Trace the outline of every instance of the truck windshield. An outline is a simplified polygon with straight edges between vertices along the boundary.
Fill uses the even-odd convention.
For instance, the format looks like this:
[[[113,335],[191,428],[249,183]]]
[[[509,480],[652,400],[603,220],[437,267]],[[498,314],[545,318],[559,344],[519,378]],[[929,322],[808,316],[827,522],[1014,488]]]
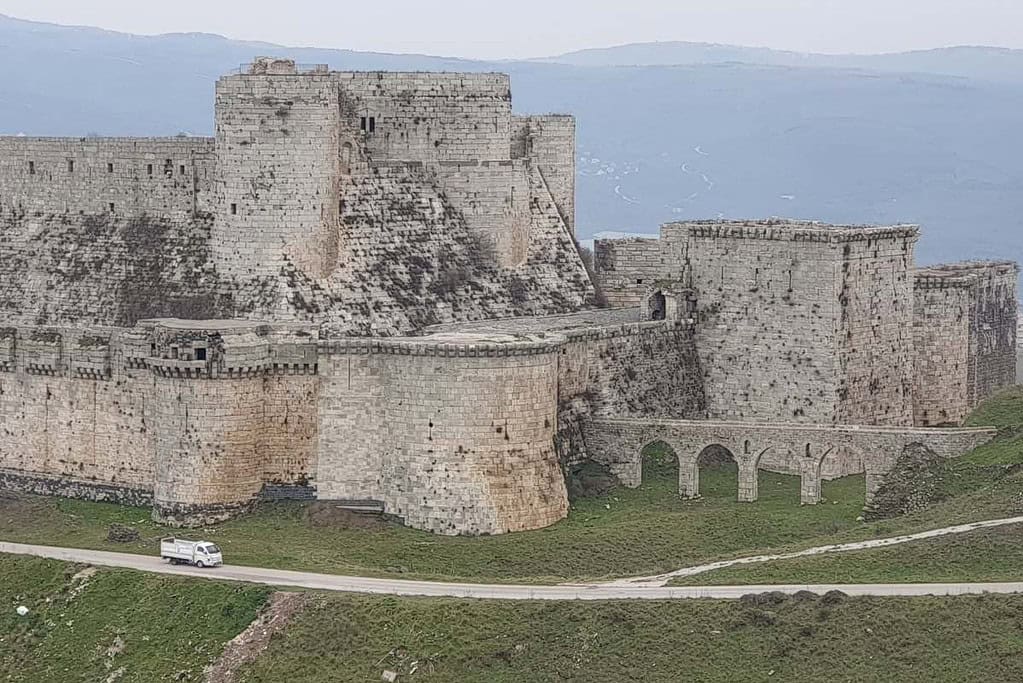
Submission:
[[[221,552],[220,548],[218,546],[214,545],[209,545],[205,547],[209,555],[210,554],[216,554]]]

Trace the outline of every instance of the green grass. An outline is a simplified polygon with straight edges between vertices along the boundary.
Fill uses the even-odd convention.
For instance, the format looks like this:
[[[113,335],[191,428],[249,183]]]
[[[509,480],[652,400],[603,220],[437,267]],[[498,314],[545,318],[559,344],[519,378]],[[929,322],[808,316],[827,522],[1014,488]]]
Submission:
[[[945,500],[913,514],[868,524],[858,522],[864,500],[864,477],[856,476],[823,484],[824,504],[800,507],[798,478],[761,472],[758,503],[737,503],[735,470],[703,470],[700,501],[677,499],[675,472],[656,451],[650,453],[653,475],[636,490],[619,489],[608,497],[575,502],[568,518],[548,529],[486,538],[441,537],[391,524],[374,529],[315,528],[305,523],[301,504],[266,505],[252,514],[207,529],[184,532],[219,542],[229,563],[334,573],[492,582],[549,582],[591,580],[660,573],[713,560],[914,532],[966,522],[1017,515],[1023,495],[1023,475],[1006,469],[1023,461],[1023,435],[1006,428],[999,438],[949,466],[940,475]],[[158,538],[176,531],[151,523],[149,510],[89,502],[31,497],[0,498],[0,540],[156,554]],[[1023,415],[1023,392],[1014,390],[982,406],[974,419],[1007,428]],[[108,526],[114,522],[138,526],[144,537],[139,543],[120,545],[105,541]]]
[[[1022,596],[984,596],[949,598],[847,598],[835,602],[813,598],[760,607],[733,601],[618,602],[614,603],[567,602],[557,603],[466,601],[333,596],[318,598],[241,676],[243,683],[293,683],[379,681],[385,669],[406,675],[416,662],[416,674],[398,679],[428,683],[510,683],[560,681],[592,683],[699,681],[703,682],[770,681],[1023,681]]]
[[[118,683],[180,680],[198,681],[203,668],[220,654],[225,643],[247,627],[265,602],[270,589],[148,575],[125,571],[100,571],[84,580],[71,578],[82,568],[49,560],[0,555],[0,681],[35,683],[101,682],[123,667]],[[26,617],[19,616],[15,609],[23,604],[30,610]]]
[[[672,585],[725,585],[883,583],[994,582],[1023,581],[1023,524],[973,532],[965,535],[918,541],[886,548],[772,562],[725,569],[672,581]]]

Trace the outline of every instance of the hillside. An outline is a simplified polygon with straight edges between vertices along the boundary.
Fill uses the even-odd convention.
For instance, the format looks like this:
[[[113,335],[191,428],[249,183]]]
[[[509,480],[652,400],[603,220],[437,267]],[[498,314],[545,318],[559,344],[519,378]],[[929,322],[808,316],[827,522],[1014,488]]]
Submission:
[[[847,598],[842,595],[779,597],[772,594],[733,601],[618,602],[505,602],[309,594],[297,604],[299,611],[268,627],[262,620],[226,658],[219,660],[226,642],[247,628],[267,598],[268,589],[173,577],[158,577],[118,570],[93,570],[51,561],[0,555],[0,679],[22,683],[198,681],[280,682],[373,681],[390,671],[402,682],[646,681],[837,680],[833,662],[842,661],[841,681],[1020,680],[1023,663],[1013,655],[1021,646],[1018,614],[1023,602],[1019,596],[969,596],[950,598]],[[204,667],[218,659],[218,675],[203,676]],[[17,605],[29,608],[26,616],[18,616]]]
[[[583,50],[535,61],[583,66],[637,66],[739,63],[775,66],[871,70],[881,72],[931,74],[1016,83],[1023,82],[1023,50],[975,46],[962,46],[897,53],[868,55],[858,54],[818,54],[728,45],[686,42],[633,43],[614,47]]]
[[[583,240],[601,231],[655,232],[658,224],[676,218],[784,216],[842,222],[920,222],[926,230],[917,255],[923,263],[974,257],[1023,258],[1023,167],[1023,139],[1017,134],[1018,112],[1023,110],[1023,86],[1016,52],[971,50],[871,57],[853,62],[737,48],[641,48],[656,55],[617,55],[614,50],[559,59],[575,63],[508,62],[490,63],[428,57],[286,47],[229,40],[204,33],[141,37],[87,28],[69,28],[0,17],[0,55],[8,69],[0,105],[0,133],[36,135],[171,135],[181,132],[212,134],[213,87],[217,77],[261,54],[288,54],[305,63],[325,63],[343,69],[500,70],[512,74],[516,109],[523,112],[569,111],[579,119],[579,233]],[[650,66],[606,66],[618,62],[659,62]]]

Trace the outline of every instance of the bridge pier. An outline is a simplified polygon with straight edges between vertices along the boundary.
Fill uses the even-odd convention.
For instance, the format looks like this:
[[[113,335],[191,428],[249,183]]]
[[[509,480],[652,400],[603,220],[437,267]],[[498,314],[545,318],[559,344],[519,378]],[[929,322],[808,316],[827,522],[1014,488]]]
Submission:
[[[738,502],[756,502],[758,498],[758,470],[755,463],[751,462],[744,462],[740,461],[738,475]]]
[[[686,499],[691,499],[699,497],[699,472],[698,463],[695,459],[691,461],[683,461],[680,456],[679,465],[679,497]]]
[[[803,462],[800,468],[800,499],[801,505],[816,505],[820,503],[822,498],[822,493],[821,468],[817,463],[811,462]]]

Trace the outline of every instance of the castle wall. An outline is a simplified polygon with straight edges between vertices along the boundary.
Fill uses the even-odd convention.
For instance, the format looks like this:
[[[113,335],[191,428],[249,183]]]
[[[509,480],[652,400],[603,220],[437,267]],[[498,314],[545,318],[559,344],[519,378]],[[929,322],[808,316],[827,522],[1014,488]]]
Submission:
[[[510,160],[511,132],[511,102],[510,79],[504,74],[365,72],[339,72],[329,75],[341,88],[345,110],[359,120],[348,122],[365,131],[365,145],[373,161],[417,161],[421,162]],[[373,130],[369,130],[371,117]]]
[[[706,388],[710,418],[741,421],[768,420],[829,424],[835,421],[838,410],[839,369],[835,353],[838,346],[838,294],[835,282],[837,263],[832,243],[797,239],[792,231],[756,226],[709,223],[664,227],[666,240],[687,242],[689,274],[697,302],[696,342]]]
[[[998,391],[1015,383],[1018,312],[1018,287],[1019,265],[1008,262],[981,264],[971,324],[971,355],[975,356],[977,365],[971,402],[974,406]]]
[[[151,377],[120,365],[120,335],[114,332],[61,329],[24,329],[0,328],[0,440],[0,485],[21,490],[135,504],[150,503],[156,462],[148,446],[149,414],[145,398],[150,393]]]
[[[505,267],[514,267],[525,261],[528,251],[531,222],[530,203],[530,192],[525,161],[442,162],[432,168],[447,199],[460,209],[469,227],[485,237],[487,243],[495,249],[499,264]]]
[[[144,213],[161,216],[190,215],[197,210],[206,210],[213,173],[213,140],[209,138],[55,138],[0,137],[0,206],[28,213],[116,213],[130,216]]]
[[[970,287],[949,278],[934,278],[918,273],[915,279],[915,314],[914,318],[915,422],[918,426],[929,426],[957,424],[970,412],[970,314],[971,304]]]
[[[849,233],[834,248],[841,254],[838,295],[839,310],[837,348],[840,378],[837,423],[844,424],[887,425],[913,426],[913,262],[913,250],[917,237],[916,230],[875,228]]]
[[[569,115],[512,116],[512,158],[530,158],[537,164],[547,183],[568,229],[574,235],[575,229],[576,155],[576,119]]]
[[[943,265],[919,270],[915,275],[915,347],[916,425],[960,424],[976,405],[999,390],[1015,383],[1016,373],[1017,286],[1018,270],[1015,264],[1007,262],[979,262]]]
[[[216,174],[214,190],[217,219],[212,240],[216,260],[225,271],[276,275],[287,260],[314,277],[327,277],[337,264],[341,150],[339,95],[336,81],[325,72],[287,75],[240,74],[219,79],[216,90]]]
[[[678,279],[682,278],[682,264],[673,257],[669,242],[662,239],[627,238],[610,240],[594,240],[594,270],[609,307],[639,307],[649,287],[656,281],[671,278]]]
[[[408,524],[440,533],[499,533],[546,526],[567,515],[564,481],[552,446],[556,422],[557,345],[550,342],[498,341],[454,335],[450,338],[375,343],[368,340],[340,342],[331,348],[321,401],[321,434],[317,485],[319,498],[382,501],[386,512],[402,517]]]

